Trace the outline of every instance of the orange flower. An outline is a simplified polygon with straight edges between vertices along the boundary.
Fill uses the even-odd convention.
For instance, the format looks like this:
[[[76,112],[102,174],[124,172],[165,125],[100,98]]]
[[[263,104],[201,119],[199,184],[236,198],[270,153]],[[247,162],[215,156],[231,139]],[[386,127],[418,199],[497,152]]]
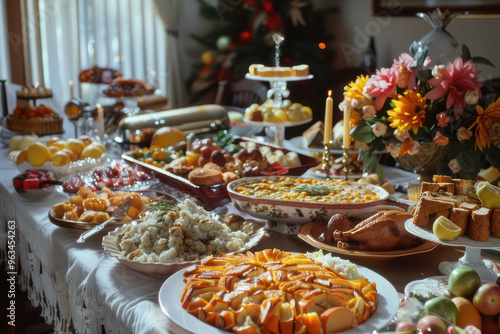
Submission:
[[[412,129],[415,134],[422,125],[426,118],[425,112],[426,104],[425,105],[426,99],[422,98],[421,94],[408,90],[404,92],[404,96],[400,94],[397,95],[397,99],[393,99],[392,102],[395,106],[395,108],[387,111],[388,119],[391,123],[390,125],[392,128],[396,128],[400,131],[403,131]]]
[[[486,147],[491,147],[491,141],[488,132],[489,128],[492,124],[500,121],[500,98],[493,102],[484,111],[481,106],[477,105],[476,109],[478,116],[475,121],[469,129],[470,131],[476,124],[477,126],[475,130],[476,140],[475,147],[480,149],[482,151]]]
[[[357,77],[356,81],[353,81],[348,84],[344,89],[345,89],[344,94],[344,98],[348,98],[353,99],[359,101],[366,99],[366,97],[363,93],[363,91],[369,79],[368,75],[365,76],[361,75]]]

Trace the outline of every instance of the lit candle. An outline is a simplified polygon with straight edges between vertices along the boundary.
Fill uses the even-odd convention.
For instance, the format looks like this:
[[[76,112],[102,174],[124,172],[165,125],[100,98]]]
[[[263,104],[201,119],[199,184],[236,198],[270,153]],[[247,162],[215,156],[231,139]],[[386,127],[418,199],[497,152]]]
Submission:
[[[326,98],[325,110],[325,114],[324,135],[324,142],[325,144],[330,142],[332,138],[332,130],[333,104],[333,100],[331,96],[332,92],[333,91],[329,90],[327,100]]]
[[[72,80],[69,81],[70,91],[70,96],[72,100],[74,97],[74,88],[73,84],[74,84]]]
[[[98,130],[98,134],[101,139],[103,139],[104,135],[104,124],[103,109],[101,105],[99,104],[97,104],[97,112]]]
[[[351,126],[351,109],[350,109],[346,107],[344,110],[344,131],[343,142],[343,146],[346,150],[350,148],[350,136],[349,134]]]

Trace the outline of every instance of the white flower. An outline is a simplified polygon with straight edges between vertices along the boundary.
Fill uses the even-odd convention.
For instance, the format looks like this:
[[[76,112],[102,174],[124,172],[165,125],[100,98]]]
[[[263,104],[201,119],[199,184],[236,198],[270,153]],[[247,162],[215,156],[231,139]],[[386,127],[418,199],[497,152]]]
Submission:
[[[457,131],[457,137],[459,141],[463,141],[467,140],[473,136],[472,131],[471,131],[464,127],[460,127]]]
[[[459,164],[457,159],[453,159],[449,161],[448,166],[453,173],[457,174],[461,169],[461,168],[460,164]]]
[[[372,82],[371,77],[367,82],[363,88],[363,97],[364,95],[367,100],[373,100],[373,98],[369,93],[371,90],[373,85]]]
[[[439,78],[443,78],[446,76],[444,76],[447,71],[446,70],[446,66],[444,65],[435,65],[432,71],[432,75],[435,77]]]
[[[344,112],[353,109],[352,104],[352,100],[350,98],[346,98],[338,106],[340,110]]]
[[[470,105],[474,105],[478,102],[480,95],[478,90],[469,90],[465,95],[465,102]]]
[[[408,153],[409,155],[413,155],[417,154],[420,150],[421,146],[419,142],[415,140],[412,140],[408,149]]]
[[[407,139],[410,138],[410,135],[408,131],[406,130],[401,131],[398,129],[397,128],[394,132],[394,135],[396,139],[402,142],[403,142]]]
[[[392,157],[395,158],[399,156],[399,145],[393,144],[395,143],[390,143],[387,147],[388,150]]]
[[[387,132],[387,125],[383,123],[379,122],[376,123],[372,125],[372,130],[375,136],[377,137],[384,136]]]
[[[363,119],[371,118],[372,117],[376,115],[376,110],[374,106],[372,105],[366,105],[362,107]]]

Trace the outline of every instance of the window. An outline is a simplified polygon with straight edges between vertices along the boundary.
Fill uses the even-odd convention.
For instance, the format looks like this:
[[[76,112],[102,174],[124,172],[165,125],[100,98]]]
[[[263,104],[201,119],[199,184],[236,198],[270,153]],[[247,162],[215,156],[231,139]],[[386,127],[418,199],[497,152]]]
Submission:
[[[0,0],[0,79],[10,79],[9,62],[8,41],[6,13],[6,0]]]
[[[49,87],[65,101],[70,98],[69,80],[73,81],[77,87],[79,71],[93,66],[108,67],[120,70],[126,78],[137,78],[153,84],[164,93],[167,91],[166,72],[166,33],[161,19],[155,11],[153,0],[80,0],[70,1],[48,0],[26,0],[26,22],[29,65],[29,75],[31,83],[40,82]],[[75,89],[75,96],[81,96],[80,91]]]

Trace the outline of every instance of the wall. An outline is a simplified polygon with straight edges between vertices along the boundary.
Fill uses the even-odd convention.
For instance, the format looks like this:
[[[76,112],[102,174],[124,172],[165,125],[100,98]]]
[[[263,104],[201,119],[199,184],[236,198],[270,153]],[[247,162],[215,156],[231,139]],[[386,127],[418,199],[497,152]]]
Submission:
[[[394,58],[402,52],[407,52],[412,41],[418,40],[432,29],[423,19],[416,17],[381,17],[371,16],[372,9],[371,0],[313,0],[317,10],[333,5],[339,7],[339,13],[331,15],[331,22],[328,29],[337,36],[333,46],[337,52],[337,56],[333,59],[332,68],[341,68],[347,66],[359,66],[363,53],[367,46],[368,39],[362,38],[367,31],[375,36],[378,59],[377,67],[390,66]],[[494,69],[486,66],[479,66],[483,71],[483,77],[500,77],[500,25],[500,19],[472,19],[456,18],[449,25],[447,30],[458,39],[469,47],[473,55],[485,57],[498,66]],[[197,0],[182,1],[182,19],[180,25],[182,75],[184,80],[190,75],[192,64],[198,61],[203,50],[200,46],[189,34],[199,34],[210,27],[215,22],[203,20],[199,17]],[[345,45],[352,46],[346,50]],[[341,43],[345,47],[342,51]]]
[[[395,16],[379,17],[371,15],[371,1],[363,0],[315,0],[318,9],[326,5],[333,3],[339,7],[340,11],[332,21],[330,28],[337,38],[334,47],[339,52],[333,67],[338,68],[350,65],[355,67],[360,64],[362,55],[367,46],[366,33],[375,35],[378,66],[390,66],[394,58],[402,52],[408,52],[408,48],[412,41],[417,41],[432,29],[430,25],[422,19],[417,17],[399,17]],[[469,47],[473,56],[483,56],[498,66],[494,69],[487,66],[481,66],[484,76],[500,77],[500,34],[500,19],[488,18],[455,18],[448,26],[447,30],[460,41]],[[352,49],[344,47],[347,43]]]

